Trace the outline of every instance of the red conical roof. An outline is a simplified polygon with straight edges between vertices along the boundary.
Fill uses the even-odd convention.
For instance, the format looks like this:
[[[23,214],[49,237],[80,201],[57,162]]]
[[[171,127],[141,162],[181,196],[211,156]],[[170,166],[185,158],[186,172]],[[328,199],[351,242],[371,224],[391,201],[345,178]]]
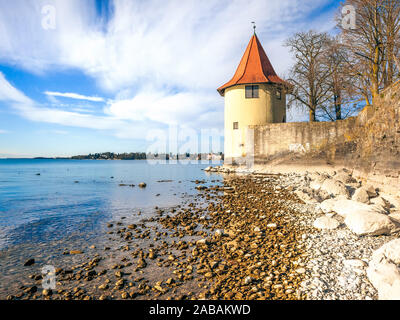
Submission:
[[[277,76],[263,48],[255,33],[251,39],[236,71],[232,79],[222,86],[217,89],[222,96],[224,95],[224,90],[229,87],[240,84],[267,83],[280,83],[286,85],[286,82]]]

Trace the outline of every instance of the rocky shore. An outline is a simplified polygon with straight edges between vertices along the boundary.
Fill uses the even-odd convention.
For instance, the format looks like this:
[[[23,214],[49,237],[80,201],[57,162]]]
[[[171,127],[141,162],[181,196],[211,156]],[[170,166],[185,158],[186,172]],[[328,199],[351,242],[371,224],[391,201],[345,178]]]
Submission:
[[[40,269],[35,268],[34,257],[28,257],[26,282],[8,299],[228,299],[372,299],[399,298],[400,273],[398,268],[400,247],[398,237],[400,218],[398,199],[356,179],[345,169],[331,174],[313,173],[296,173],[274,174],[250,172],[233,168],[211,167],[204,170],[224,175],[224,184],[211,184],[204,181],[192,181],[199,194],[187,198],[178,206],[171,208],[154,208],[154,215],[133,224],[129,216],[107,223],[110,246],[93,250],[78,248],[64,252],[75,263],[69,268],[59,266],[56,270],[56,290],[43,290]]]
[[[400,201],[399,194],[387,194],[367,181],[355,178],[350,170],[344,168],[329,173],[321,172],[288,173],[280,175],[280,185],[284,188],[291,188],[303,203],[301,214],[292,222],[313,229],[309,234],[303,234],[301,243],[305,249],[307,260],[305,271],[305,279],[302,283],[299,291],[310,299],[346,299],[350,300],[359,299],[400,299],[400,261],[399,257],[400,247]],[[233,168],[218,167],[210,169],[233,174],[237,171]],[[257,174],[257,170],[251,170],[249,174]],[[240,173],[247,169],[239,169]]]

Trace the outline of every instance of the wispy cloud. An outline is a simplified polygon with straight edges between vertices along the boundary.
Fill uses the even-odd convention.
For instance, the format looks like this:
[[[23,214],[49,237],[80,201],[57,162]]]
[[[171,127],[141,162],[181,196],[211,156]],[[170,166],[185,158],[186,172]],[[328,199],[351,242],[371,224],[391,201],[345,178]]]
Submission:
[[[48,91],[43,92],[48,96],[62,97],[67,98],[81,100],[85,100],[95,102],[104,102],[104,98],[100,97],[91,96],[87,96],[75,93],[64,93]]]
[[[0,134],[5,134],[10,132],[8,130],[4,130],[0,129]]]
[[[94,1],[69,0],[40,0],[32,2],[21,0],[3,3],[0,12],[0,60],[17,64],[27,69],[37,72],[43,72],[52,68],[77,68],[96,79],[103,88],[117,93],[123,89],[141,87],[150,83],[160,89],[182,88],[186,90],[206,89],[213,90],[231,77],[243,52],[251,33],[250,21],[256,21],[258,34],[279,72],[284,72],[290,60],[287,49],[282,47],[282,41],[294,31],[311,28],[325,30],[332,27],[333,21],[328,12],[323,15],[311,14],[333,0],[248,0],[170,1],[148,0],[145,5],[142,1],[120,0],[111,1],[113,13],[109,20],[99,19],[96,15]],[[43,30],[41,23],[43,16],[40,9],[45,5],[54,5],[56,12],[56,30]],[[20,20],[26,21],[21,25]]]
[[[230,79],[238,64],[252,32],[250,21],[257,21],[257,33],[279,75],[285,73],[291,61],[287,48],[282,46],[284,40],[294,32],[304,29],[330,30],[334,24],[331,12],[315,13],[333,0],[244,0],[168,1],[150,0],[144,1],[117,0],[111,1],[112,13],[107,19],[97,16],[95,0],[41,0],[33,1],[16,0],[3,2],[0,9],[0,61],[43,75],[49,70],[78,69],[96,81],[102,96],[114,96],[112,100],[63,91],[65,87],[43,92],[49,97],[50,104],[39,104],[17,89],[0,74],[0,100],[9,101],[14,109],[22,116],[28,120],[101,130],[108,130],[117,137],[143,139],[149,130],[172,124],[196,128],[223,128],[223,100],[214,89]],[[56,29],[45,30],[41,24],[43,17],[41,9],[43,5],[53,5],[56,10]],[[68,109],[61,107],[56,97],[77,100]],[[82,107],[83,101],[96,102],[96,113]]]

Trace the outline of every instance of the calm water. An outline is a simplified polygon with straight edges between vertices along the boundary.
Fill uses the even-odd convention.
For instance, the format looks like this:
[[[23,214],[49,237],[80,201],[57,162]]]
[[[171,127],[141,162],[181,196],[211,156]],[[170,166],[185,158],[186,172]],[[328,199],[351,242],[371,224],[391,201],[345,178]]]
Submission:
[[[117,221],[126,216],[126,222],[136,223],[155,214],[155,206],[164,208],[178,205],[193,198],[189,196],[197,193],[194,180],[206,180],[205,185],[216,184],[223,179],[219,175],[205,173],[202,169],[211,164],[163,164],[153,165],[145,161],[106,161],[76,160],[0,160],[0,299],[4,299],[9,294],[13,294],[19,286],[26,283],[28,275],[34,272],[40,272],[40,268],[45,265],[51,265],[57,267],[65,267],[79,262],[79,257],[65,256],[62,252],[75,249],[83,250],[89,256],[96,252],[89,248],[95,244],[95,250],[102,250],[106,246],[116,249],[110,242],[106,234],[107,223]],[[24,261],[33,257],[37,263],[32,267],[23,267]],[[142,189],[137,186],[141,182],[145,182],[147,187]],[[119,184],[136,184],[135,188]],[[110,260],[116,250],[110,250]]]
[[[117,217],[129,215],[138,210],[148,212],[156,205],[160,207],[180,204],[182,194],[196,192],[192,180],[211,179],[202,169],[210,164],[163,164],[153,165],[145,161],[102,161],[80,160],[0,160],[0,250],[14,245],[26,243],[44,243],[72,236],[84,237],[99,230],[104,222]],[[147,187],[142,189],[137,186],[141,182],[147,182]],[[122,184],[136,184],[134,188],[127,186],[118,186]],[[161,180],[174,180],[171,182],[157,182]],[[213,179],[219,180],[220,176],[214,175]]]

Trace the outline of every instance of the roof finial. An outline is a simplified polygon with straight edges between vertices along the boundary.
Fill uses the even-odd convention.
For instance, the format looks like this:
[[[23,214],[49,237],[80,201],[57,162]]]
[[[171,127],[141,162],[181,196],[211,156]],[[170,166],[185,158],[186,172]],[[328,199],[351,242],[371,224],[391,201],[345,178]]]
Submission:
[[[256,26],[254,21],[250,23],[254,24],[253,25],[254,33],[255,35]]]

